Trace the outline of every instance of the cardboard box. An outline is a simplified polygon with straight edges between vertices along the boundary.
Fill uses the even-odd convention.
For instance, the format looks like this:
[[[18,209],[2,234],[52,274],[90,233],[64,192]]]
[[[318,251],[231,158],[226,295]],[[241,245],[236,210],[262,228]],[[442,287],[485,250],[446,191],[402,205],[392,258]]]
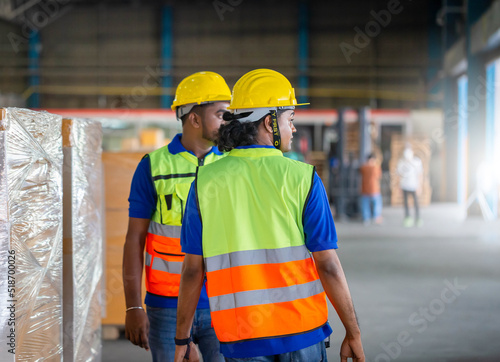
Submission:
[[[140,135],[140,143],[142,148],[147,149],[158,149],[164,145],[164,131],[159,128],[150,128],[141,130]]]

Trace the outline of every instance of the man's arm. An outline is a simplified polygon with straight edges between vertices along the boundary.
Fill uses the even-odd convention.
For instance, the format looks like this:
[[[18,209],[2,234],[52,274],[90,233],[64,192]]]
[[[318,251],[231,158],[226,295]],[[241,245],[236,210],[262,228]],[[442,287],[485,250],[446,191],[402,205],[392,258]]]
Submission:
[[[179,292],[177,314],[177,320],[176,339],[185,339],[190,337],[193,320],[204,280],[204,268],[203,257],[200,255],[186,254],[183,264]],[[175,357],[175,361],[183,361],[188,346],[176,346]],[[198,361],[197,352],[192,341],[189,361]]]
[[[365,360],[359,328],[347,282],[342,267],[334,249],[312,252],[315,261],[317,270],[324,289],[330,301],[334,307],[346,330],[346,336],[342,344],[340,352],[342,361],[347,361],[348,356],[354,360],[361,362]]]
[[[325,291],[346,329],[346,336],[341,347],[341,361],[347,361],[348,356],[359,362],[364,362],[364,354],[358,325],[346,279],[339,260],[335,251],[337,247],[337,237],[334,222],[332,217],[326,192],[319,176],[315,173],[308,201],[305,207],[303,222],[306,246],[313,255],[319,276]]]
[[[144,248],[150,220],[130,217],[124,248],[123,259],[123,267],[122,272],[126,303],[126,308],[142,306],[142,274],[144,262]],[[143,309],[133,309],[126,312],[125,329],[125,336],[134,344],[149,350],[148,336],[149,330],[149,322],[146,314]]]

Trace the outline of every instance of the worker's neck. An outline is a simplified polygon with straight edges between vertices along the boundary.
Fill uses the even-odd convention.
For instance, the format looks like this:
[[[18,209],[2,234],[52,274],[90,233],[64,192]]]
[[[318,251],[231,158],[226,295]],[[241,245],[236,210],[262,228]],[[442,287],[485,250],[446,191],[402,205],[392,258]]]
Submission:
[[[258,129],[258,133],[256,137],[256,145],[269,146],[273,146],[273,142],[272,135],[265,131],[266,130],[262,127],[259,127]]]
[[[190,132],[186,132],[184,129],[181,139],[181,143],[187,151],[190,151],[194,153],[198,159],[204,158],[206,154],[210,152],[213,146],[213,142],[212,142]]]

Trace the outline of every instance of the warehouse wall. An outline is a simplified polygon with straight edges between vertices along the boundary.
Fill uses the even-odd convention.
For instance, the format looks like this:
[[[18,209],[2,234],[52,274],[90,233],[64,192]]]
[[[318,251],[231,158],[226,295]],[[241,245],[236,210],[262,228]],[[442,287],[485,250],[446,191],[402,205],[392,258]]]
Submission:
[[[42,107],[107,107],[144,108],[159,107],[159,93],[146,97],[136,96],[144,91],[144,78],[154,72],[159,79],[158,66],[161,61],[161,7],[153,2],[110,2],[98,4],[94,1],[78,2],[62,16],[42,29],[41,84],[53,88],[41,96]],[[415,2],[401,1],[402,11],[392,15],[386,27],[382,26],[377,36],[369,37],[368,44],[347,59],[341,48],[341,43],[355,45],[356,27],[364,30],[373,18],[370,10],[387,12],[388,0],[359,0],[354,7],[352,2],[330,2],[311,0],[309,4],[309,79],[311,108],[328,108],[344,106],[401,107],[415,108],[426,104],[422,98],[426,90],[428,9],[426,1]],[[183,77],[199,70],[213,70],[225,76],[230,86],[246,71],[260,67],[269,67],[284,73],[298,89],[298,36],[299,0],[284,1],[241,1],[237,7],[224,0],[219,0],[227,7],[216,9],[213,1],[173,1],[173,85],[177,84]],[[27,86],[17,78],[16,90]],[[98,97],[95,87],[122,87],[101,89]],[[55,89],[54,85],[67,87]],[[8,87],[1,84],[1,91]]]
[[[0,21],[0,46],[0,93],[3,94],[15,93],[20,94],[26,89],[28,72],[27,49],[27,40],[22,36],[19,26],[2,21]]]
[[[377,36],[369,37],[367,42],[359,38],[356,27],[366,34],[366,26],[374,20],[370,10],[387,12],[388,1],[363,1],[355,4],[343,2],[316,2],[311,8],[311,61],[313,76],[311,82],[311,88],[333,87],[331,88],[381,91],[388,90],[396,92],[412,92],[421,93],[425,91],[424,76],[427,65],[427,6],[425,2],[413,3],[401,2],[401,12],[392,16],[386,27],[381,26]],[[343,105],[351,105],[355,106],[366,105],[382,108],[419,106],[419,102],[407,102],[399,100],[393,95],[384,98],[375,96],[371,98],[321,98],[316,100],[318,107],[337,107]],[[351,54],[346,50],[342,51],[341,44],[344,48],[355,47],[360,51]],[[360,43],[367,46],[361,47],[355,45]]]
[[[142,84],[144,78],[148,73],[146,67],[158,64],[159,56],[159,17],[155,8],[143,6],[111,6],[103,4],[102,5],[80,6],[74,8],[65,15],[42,31],[43,52],[42,57],[42,85],[58,85],[75,87],[75,89],[61,94],[42,95],[42,103],[44,107],[126,107],[132,95],[132,89],[112,91],[113,95],[96,96],[89,87],[134,87]],[[137,108],[147,108],[158,107],[157,97],[150,97],[135,103]],[[87,90],[91,95],[83,95]],[[72,96],[73,91],[78,94]]]

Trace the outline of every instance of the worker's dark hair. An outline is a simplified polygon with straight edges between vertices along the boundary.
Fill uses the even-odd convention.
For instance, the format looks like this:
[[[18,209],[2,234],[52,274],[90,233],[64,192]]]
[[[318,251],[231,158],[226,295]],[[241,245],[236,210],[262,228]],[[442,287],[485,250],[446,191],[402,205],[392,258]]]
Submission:
[[[256,137],[258,133],[258,127],[263,122],[267,115],[254,122],[243,122],[238,121],[238,115],[235,115],[229,112],[224,112],[223,118],[226,123],[219,128],[217,140],[215,142],[220,152],[227,152],[239,146],[248,146],[256,144]],[[279,118],[281,114],[285,112],[284,110],[277,110],[277,118]]]
[[[188,115],[194,111],[196,112],[197,110],[202,108],[211,103],[202,103],[204,104],[195,105],[188,113],[181,117],[181,124],[184,125],[186,120],[187,120]]]

